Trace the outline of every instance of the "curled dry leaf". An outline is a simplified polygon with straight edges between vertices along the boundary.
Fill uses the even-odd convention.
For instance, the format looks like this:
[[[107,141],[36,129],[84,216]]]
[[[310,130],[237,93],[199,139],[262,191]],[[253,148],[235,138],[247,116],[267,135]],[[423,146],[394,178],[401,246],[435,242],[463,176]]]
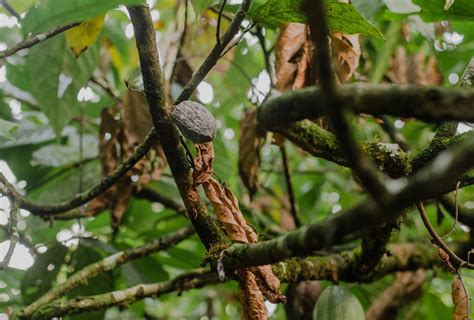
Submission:
[[[108,175],[133,153],[136,146],[141,143],[152,126],[145,98],[137,92],[129,91],[116,107],[104,109],[101,116],[101,124],[99,132],[99,155],[101,162],[103,174]],[[156,146],[147,157],[141,160],[109,190],[89,203],[87,209],[90,216],[109,207],[112,217],[112,228],[117,230],[132,194],[140,190],[154,180],[158,180],[166,165],[165,157],[161,146]],[[132,181],[132,176],[138,177],[136,181]]]
[[[229,238],[234,242],[245,243],[253,243],[258,242],[258,236],[252,227],[247,224],[240,210],[238,201],[232,191],[224,186],[212,177],[213,170],[212,166],[214,158],[214,152],[212,143],[196,145],[197,150],[197,154],[194,160],[195,168],[193,174],[194,182],[195,186],[202,184],[205,193],[216,213],[219,222]],[[267,312],[263,298],[264,297],[273,302],[285,302],[286,298],[279,289],[280,283],[273,273],[271,267],[269,265],[238,270],[240,276],[239,297],[243,307],[242,319],[267,319]]]
[[[240,278],[238,296],[240,301],[242,305],[242,309],[241,320],[252,320],[256,319],[261,320],[267,319],[268,315],[266,307],[264,303],[264,297],[257,284],[257,282],[253,273],[247,269],[242,269],[237,271]]]
[[[276,81],[275,88],[279,91],[293,90],[301,88],[311,82],[310,69],[312,57],[312,49],[308,34],[310,29],[304,24],[298,23],[289,23],[282,26],[275,46],[276,60]]]
[[[387,75],[390,80],[395,83],[400,84],[434,85],[440,85],[442,82],[442,77],[437,65],[437,59],[433,56],[427,56],[422,51],[412,55],[407,55],[405,48],[400,46],[396,50],[392,60],[391,67]]]
[[[254,108],[246,110],[243,117],[240,122],[239,149],[239,174],[251,197],[253,196],[258,189],[258,176],[260,164],[259,148],[261,139],[257,131],[257,109]]]
[[[343,83],[351,79],[357,68],[361,54],[361,50],[359,40],[359,35],[357,34],[350,35],[339,32],[333,32],[331,35],[331,48],[335,72],[340,82]]]
[[[469,298],[465,287],[461,278],[459,277],[455,277],[452,282],[452,297],[454,308],[452,318],[454,320],[463,320],[470,319],[469,314]]]

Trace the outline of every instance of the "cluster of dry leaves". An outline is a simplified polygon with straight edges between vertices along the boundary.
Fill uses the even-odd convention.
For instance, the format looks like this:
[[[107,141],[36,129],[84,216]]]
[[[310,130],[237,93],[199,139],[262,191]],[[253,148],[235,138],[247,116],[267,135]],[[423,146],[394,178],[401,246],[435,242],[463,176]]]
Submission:
[[[152,126],[145,97],[139,93],[130,90],[124,98],[113,108],[104,108],[101,116],[99,154],[102,166],[103,176],[108,175],[133,153],[135,148],[143,141]],[[117,231],[128,203],[132,195],[147,185],[153,180],[158,180],[167,164],[161,145],[156,145],[146,158],[141,159],[134,167],[106,192],[89,202],[86,213],[91,216],[106,209],[110,211],[113,230]]]
[[[241,243],[254,243],[258,242],[258,236],[252,227],[247,224],[239,208],[239,204],[237,199],[231,191],[212,177],[213,173],[214,150],[212,143],[196,144],[197,152],[194,162],[195,166],[193,177],[195,186],[202,185],[206,196],[215,210],[216,216],[228,238],[234,242]],[[263,300],[265,298],[274,303],[285,302],[286,298],[279,289],[280,283],[273,273],[270,265],[266,265],[236,270],[240,278],[239,289],[239,298],[243,307],[241,319],[267,319],[267,310]]]

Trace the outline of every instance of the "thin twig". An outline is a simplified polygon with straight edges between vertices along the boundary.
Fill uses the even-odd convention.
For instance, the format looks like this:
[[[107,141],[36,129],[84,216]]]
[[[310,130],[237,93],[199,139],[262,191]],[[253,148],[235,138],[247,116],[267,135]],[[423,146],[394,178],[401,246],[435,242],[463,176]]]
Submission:
[[[219,12],[217,21],[216,32],[216,43],[219,45],[221,45],[220,31],[222,15],[226,4],[227,0],[222,0],[222,3]]]
[[[36,203],[29,200],[22,196],[6,179],[3,174],[0,173],[0,182],[2,182],[4,186],[1,191],[6,196],[13,202],[16,201],[19,207],[27,210],[36,215],[43,216],[49,216],[71,210],[80,206],[86,203],[107,190],[127,172],[139,161],[144,157],[155,143],[157,139],[155,130],[152,130],[145,139],[142,145],[138,146],[130,157],[116,168],[111,174],[103,178],[97,185],[86,191],[78,194],[70,200],[53,204],[45,205]]]
[[[19,20],[21,20],[21,17],[15,10],[8,2],[7,0],[0,0],[0,4],[4,7],[7,12],[8,12],[13,16]]]
[[[193,75],[192,78],[185,87],[175,102],[176,105],[189,98],[203,79],[216,63],[221,56],[222,52],[237,33],[244,18],[251,4],[251,0],[243,0],[243,1],[232,22],[231,22],[221,38],[220,44],[216,43],[214,47],[200,67]]]
[[[470,269],[474,269],[474,264],[469,263],[461,258],[455,254],[437,233],[431,224],[428,218],[422,202],[417,202],[417,207],[423,222],[426,228],[430,234],[434,243],[448,254],[450,258],[450,263],[456,264],[456,268],[461,266]]]
[[[440,238],[443,239],[443,240],[447,238],[451,233],[455,231],[457,223],[458,223],[459,210],[458,199],[458,193],[461,182],[459,180],[456,185],[455,196],[455,220],[452,227],[449,232],[445,235]]]
[[[94,76],[89,80],[94,83],[104,90],[111,97],[116,100],[120,100],[120,94],[116,89],[112,87],[108,81],[103,77]]]
[[[185,42],[187,34],[188,13],[189,3],[188,5],[188,0],[185,0],[185,8],[183,25],[183,29],[181,33],[175,58],[170,77],[169,78],[171,82],[173,79],[177,69],[176,69],[181,57],[183,56],[182,52]],[[163,69],[165,69],[165,66],[163,66]]]
[[[16,245],[20,238],[17,228],[17,216],[19,208],[15,202],[11,202],[10,209],[8,227],[8,232],[10,239],[9,246],[5,255],[2,261],[0,261],[0,270],[7,268],[13,255]]]
[[[14,54],[19,51],[33,46],[48,39],[57,35],[74,27],[79,25],[81,22],[76,22],[62,26],[57,27],[51,30],[44,33],[40,33],[29,37],[23,41],[17,44],[12,47],[0,52],[0,59],[3,59]]]
[[[280,148],[284,172],[285,179],[290,203],[291,213],[292,216],[296,227],[300,227],[301,226],[301,222],[298,216],[295,201],[294,193],[290,175],[287,156],[285,147],[283,144]]]
[[[406,141],[402,134],[396,130],[392,123],[391,123],[389,118],[386,116],[380,116],[379,118],[383,121],[380,125],[382,128],[388,135],[393,142],[399,145],[402,150],[406,152],[410,150],[410,146]]]
[[[273,88],[273,73],[270,61],[271,50],[266,49],[266,39],[263,33],[263,29],[261,26],[257,26],[255,34],[254,34],[258,39],[264,58],[265,64],[265,68],[269,76],[270,80],[270,87]]]
[[[223,57],[231,50],[237,45],[239,44],[239,43],[247,32],[249,32],[255,25],[255,23],[252,23],[246,28],[242,31],[241,32],[240,36],[229,45],[226,50],[225,50],[221,53],[219,58],[221,58]]]

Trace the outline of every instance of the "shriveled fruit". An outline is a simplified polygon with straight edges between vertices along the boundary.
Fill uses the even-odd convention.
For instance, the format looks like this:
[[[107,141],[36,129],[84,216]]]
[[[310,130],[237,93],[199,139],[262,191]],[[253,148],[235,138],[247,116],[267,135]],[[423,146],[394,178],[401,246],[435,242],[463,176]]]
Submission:
[[[198,144],[210,142],[214,139],[217,129],[216,121],[210,112],[202,105],[196,102],[186,100],[175,106],[174,107],[171,113],[172,118],[175,124],[176,124],[183,135],[194,143]]]
[[[325,289],[319,298],[313,312],[313,316],[314,320],[364,320],[365,317],[363,308],[358,299],[350,291],[339,285],[331,286]]]

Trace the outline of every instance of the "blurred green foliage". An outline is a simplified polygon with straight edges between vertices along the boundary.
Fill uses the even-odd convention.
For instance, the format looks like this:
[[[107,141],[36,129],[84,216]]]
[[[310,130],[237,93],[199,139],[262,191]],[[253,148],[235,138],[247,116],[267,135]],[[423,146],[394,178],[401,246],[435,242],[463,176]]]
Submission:
[[[96,44],[76,60],[66,46],[63,34],[0,61],[0,157],[3,170],[11,169],[16,184],[29,199],[45,203],[65,200],[95,184],[101,175],[100,163],[97,159],[98,131],[101,109],[114,106],[114,99],[90,78],[98,74],[123,95],[126,90],[123,80],[136,81],[139,74],[138,60],[130,22],[121,8],[107,11],[105,26]],[[272,209],[264,211],[249,205],[246,192],[237,174],[239,120],[247,108],[260,104],[272,85],[261,45],[268,51],[273,50],[280,22],[300,21],[301,11],[294,16],[277,16],[271,11],[291,4],[285,0],[258,0],[249,14],[262,29],[265,40],[263,45],[253,33],[246,33],[240,43],[221,60],[204,81],[211,86],[206,90],[200,88],[194,99],[206,100],[206,106],[220,122],[220,128],[214,144],[216,152],[215,173],[241,200],[242,210],[251,224],[257,228],[262,238],[271,237],[275,229],[281,230],[281,210],[288,210],[285,181],[278,147],[267,142],[261,149],[260,189],[254,202],[265,201]],[[25,212],[19,216],[20,232],[36,253],[34,265],[28,269],[2,271],[0,278],[0,311],[10,306],[20,309],[82,267],[120,250],[141,245],[183,227],[188,221],[171,210],[144,200],[132,199],[128,205],[119,234],[113,237],[108,210],[92,218],[67,221],[44,221]],[[406,0],[400,1],[354,0],[349,13],[363,17],[353,25],[342,18],[348,13],[343,10],[330,18],[339,23],[341,31],[357,31],[368,36],[361,37],[362,57],[355,79],[367,82],[378,59],[384,59],[382,74],[388,73],[396,47],[403,47],[407,53],[424,52],[427,57],[435,57],[445,86],[455,86],[474,51],[474,1],[457,0],[448,11],[443,11],[444,0]],[[319,221],[356,203],[364,197],[349,169],[310,156],[286,142],[298,210],[303,224]],[[172,293],[156,299],[148,298],[125,309],[116,308],[83,316],[92,319],[138,319],[147,315],[162,319],[213,317],[217,319],[236,319],[240,308],[236,295],[236,282],[224,284],[178,294]],[[167,280],[187,270],[199,267],[206,252],[195,235],[173,248],[127,264],[74,290],[67,296],[90,295],[139,284]],[[137,3],[141,1],[101,1],[104,5],[96,6],[97,1],[45,1],[37,8],[34,0],[15,0],[10,4],[21,14],[26,14],[23,20],[12,23],[7,11],[0,7],[0,47],[10,47],[23,40],[26,33],[44,31],[51,27],[94,16],[122,4]],[[430,272],[422,298],[401,311],[400,319],[447,319],[451,311],[449,276],[437,270]],[[192,45],[186,44],[188,53],[211,47],[215,41],[216,13],[206,8],[220,9],[217,1],[193,0],[189,8],[188,23]],[[175,41],[171,36],[184,24],[182,6],[175,1],[150,1],[162,59]],[[390,119],[412,147],[411,156],[426,147],[434,133],[435,126],[410,119]],[[410,213],[399,231],[394,234],[392,242],[429,241],[429,237],[416,214]],[[360,140],[390,142],[389,137],[371,117],[354,119],[352,123]],[[352,289],[366,310],[370,303],[394,278],[388,277],[371,284],[353,285]],[[168,168],[161,180],[150,185],[165,195],[180,200]],[[407,27],[408,36],[396,38],[390,52],[383,52],[390,40],[376,35],[386,33],[394,22]],[[438,228],[441,234],[449,230],[454,221],[445,214]],[[471,188],[460,191],[460,200],[474,206]],[[464,228],[458,228],[451,240],[466,239],[468,235]],[[170,86],[173,97],[184,85],[174,81]],[[226,6],[225,14],[232,15],[237,5],[234,0]],[[273,314],[274,319],[284,318],[283,306],[278,306]],[[437,219],[436,207],[431,204],[427,209],[433,222]],[[87,99],[78,100],[78,93],[88,91]],[[208,30],[203,36],[202,22],[205,17]],[[81,171],[77,166],[81,158],[86,161]],[[76,120],[78,116],[84,116],[83,128]],[[202,62],[207,53],[192,58]],[[472,274],[466,273],[466,282],[472,283]],[[82,156],[79,150],[79,139],[83,139]],[[0,228],[1,240],[9,236]],[[43,8],[53,6],[58,11],[50,12]]]

